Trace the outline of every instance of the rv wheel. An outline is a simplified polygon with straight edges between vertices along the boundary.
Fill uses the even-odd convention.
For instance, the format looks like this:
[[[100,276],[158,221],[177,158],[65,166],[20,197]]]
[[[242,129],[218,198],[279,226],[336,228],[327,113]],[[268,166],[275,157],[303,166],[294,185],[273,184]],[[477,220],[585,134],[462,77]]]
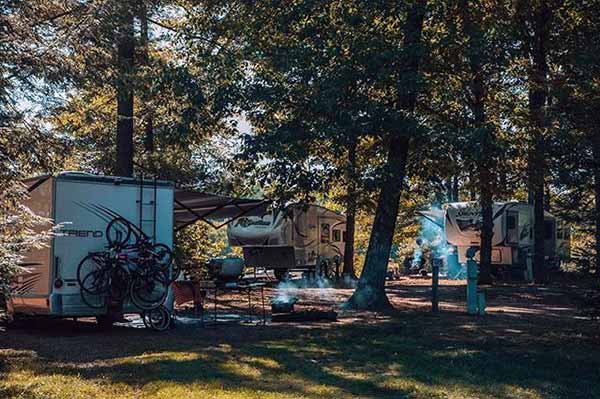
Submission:
[[[316,275],[321,278],[324,278],[330,280],[333,278],[333,269],[331,266],[330,262],[327,260],[322,260],[319,265],[316,271]]]
[[[288,269],[275,269],[274,272],[275,276],[278,281],[281,281],[288,280],[290,277]]]

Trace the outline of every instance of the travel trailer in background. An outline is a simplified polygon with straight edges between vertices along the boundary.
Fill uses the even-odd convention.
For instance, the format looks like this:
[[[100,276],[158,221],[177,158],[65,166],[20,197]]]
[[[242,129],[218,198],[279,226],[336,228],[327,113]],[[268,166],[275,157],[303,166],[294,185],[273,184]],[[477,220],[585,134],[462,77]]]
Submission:
[[[523,202],[496,202],[493,206],[492,264],[497,266],[496,271],[503,269],[518,273],[527,269],[527,259],[533,248],[533,206]],[[441,210],[420,211],[419,214],[438,225],[444,232],[447,243],[451,248],[449,256],[457,256],[459,263],[463,264],[467,261],[466,252],[470,246],[480,246],[480,233],[482,221],[480,204],[476,202],[458,202],[444,204]],[[556,217],[546,211],[544,220],[545,230],[545,244],[544,248],[547,268],[557,268],[561,260],[570,257],[570,232],[568,227],[562,225]]]
[[[212,226],[219,228],[243,215],[261,215],[265,213],[270,201],[242,199],[188,190],[177,189],[174,182],[152,179],[104,176],[78,172],[63,172],[55,176],[47,175],[25,180],[30,196],[24,203],[36,214],[51,220],[56,227],[56,233],[46,247],[32,250],[26,255],[23,263],[24,271],[19,274],[14,282],[12,295],[8,304],[11,313],[17,315],[40,315],[61,317],[100,316],[107,313],[107,307],[95,308],[83,300],[77,274],[80,262],[91,253],[105,251],[108,245],[106,234],[109,223],[117,218],[123,220],[143,233],[151,244],[160,244],[172,249],[174,232],[182,229],[200,220],[210,223],[216,220],[221,224]],[[122,309],[123,313],[141,313],[142,309],[125,300]],[[163,306],[170,311],[173,305],[173,299],[170,292]],[[49,229],[49,225],[40,228]]]
[[[295,204],[282,209],[272,211],[261,216],[242,217],[228,225],[227,233],[229,245],[243,248],[245,261],[248,266],[261,267],[274,270],[277,277],[282,279],[289,270],[300,270],[330,275],[338,267],[343,258],[346,227],[346,219],[344,215],[314,204],[306,205]]]

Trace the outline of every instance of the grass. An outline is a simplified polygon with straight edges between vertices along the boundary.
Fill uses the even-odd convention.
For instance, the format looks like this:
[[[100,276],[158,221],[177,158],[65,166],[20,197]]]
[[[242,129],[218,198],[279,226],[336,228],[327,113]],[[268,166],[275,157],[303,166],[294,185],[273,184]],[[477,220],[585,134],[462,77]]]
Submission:
[[[593,398],[600,398],[600,348],[591,323],[577,321],[555,324],[535,318],[524,319],[503,313],[491,314],[484,319],[473,319],[461,314],[446,312],[438,316],[412,311],[403,311],[374,319],[372,314],[350,323],[308,326],[275,325],[264,328],[238,325],[209,329],[179,329],[160,334],[135,329],[117,328],[108,333],[98,332],[93,323],[60,321],[49,330],[46,324],[30,330],[9,331],[0,336],[0,397],[31,398],[287,398]]]

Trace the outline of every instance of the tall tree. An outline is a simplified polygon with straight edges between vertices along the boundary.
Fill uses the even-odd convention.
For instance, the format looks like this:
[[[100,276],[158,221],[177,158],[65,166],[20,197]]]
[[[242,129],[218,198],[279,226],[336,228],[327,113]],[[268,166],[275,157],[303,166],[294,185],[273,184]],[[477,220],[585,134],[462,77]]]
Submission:
[[[117,29],[117,71],[118,75],[116,86],[117,110],[117,127],[116,152],[115,175],[120,176],[133,176],[134,128],[134,54],[135,49],[134,28],[134,19],[135,11],[130,1],[123,1],[118,8],[116,17],[119,22]]]
[[[478,142],[480,146],[476,161],[479,186],[479,200],[481,208],[482,220],[480,242],[479,283],[491,283],[491,277],[493,222],[493,209],[494,159],[493,148],[494,134],[493,127],[488,124],[486,113],[486,88],[484,68],[486,64],[486,46],[493,45],[485,42],[481,2],[474,2],[463,0],[460,4],[464,35],[467,39],[466,55],[469,67],[469,92],[470,96],[469,107],[472,113],[472,124]]]
[[[63,88],[65,77],[60,51],[48,44],[47,35],[52,29],[51,22],[74,11],[62,2],[42,1],[22,2],[21,1],[0,1],[0,88],[0,310],[5,306],[14,276],[22,270],[23,253],[32,248],[45,245],[51,221],[33,214],[23,203],[27,196],[26,186],[20,180],[32,174],[55,169],[65,148],[65,143],[42,123],[53,104],[53,93]]]
[[[600,282],[600,87],[600,15],[600,2],[596,0],[589,2],[567,1],[557,12],[556,20],[560,21],[560,50],[554,60],[561,70],[553,83],[554,109],[561,115],[560,128],[563,133],[559,147],[563,149],[559,162],[553,165],[559,178],[555,184],[566,188],[567,193],[561,205],[564,210],[563,218],[578,225],[579,230],[586,231],[589,225],[595,237],[595,273]],[[594,198],[593,208],[588,205],[590,196]]]
[[[427,4],[427,0],[415,0],[410,6],[406,19],[403,31],[404,38],[402,44],[404,55],[404,61],[400,67],[399,78],[396,88],[397,92],[397,97],[393,106],[398,113],[405,115],[408,119],[391,129],[387,138],[387,158],[385,166],[385,173],[382,183],[364,266],[355,291],[347,303],[348,307],[356,309],[373,309],[389,307],[389,301],[385,293],[385,281],[390,253],[398,214],[400,197],[403,188],[412,127],[415,122],[409,115],[414,111],[420,88],[419,68],[423,54],[422,39],[423,23]]]
[[[346,185],[347,185],[346,196],[346,236],[344,246],[343,275],[347,278],[356,279],[354,267],[355,243],[355,232],[357,204],[357,186],[356,182],[357,178],[357,140],[351,140],[348,146],[347,160],[348,158]]]
[[[138,11],[140,23],[140,65],[148,69],[149,69],[150,57],[149,53],[150,49],[150,38],[148,18],[150,11],[146,0],[140,2]],[[148,94],[149,91],[147,87],[141,95],[142,101],[147,105],[143,115],[144,123],[144,149],[148,156],[154,152],[154,138],[153,115],[152,108],[148,105],[152,100]]]
[[[552,16],[552,10],[547,1],[535,1],[523,0],[516,3],[518,19],[516,23],[520,25],[521,31],[521,41],[524,47],[526,57],[529,59],[528,72],[528,100],[530,143],[528,154],[528,175],[529,201],[534,205],[533,246],[533,265],[534,279],[538,282],[545,282],[545,267],[544,244],[545,226],[544,222],[546,162],[546,147],[548,124],[547,118],[548,84],[548,56],[550,40],[550,27]]]

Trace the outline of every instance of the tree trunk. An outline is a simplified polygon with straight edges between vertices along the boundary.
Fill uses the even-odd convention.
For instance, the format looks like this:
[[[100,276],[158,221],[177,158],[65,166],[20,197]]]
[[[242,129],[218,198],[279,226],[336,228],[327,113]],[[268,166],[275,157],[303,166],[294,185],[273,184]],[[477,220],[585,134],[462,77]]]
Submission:
[[[468,0],[463,0],[462,5],[463,29],[468,39],[467,52],[471,77],[470,82],[471,102],[470,107],[473,114],[474,122],[473,126],[480,143],[480,151],[477,158],[477,177],[479,185],[480,202],[482,217],[482,224],[480,242],[479,284],[488,284],[492,282],[491,276],[493,225],[493,156],[492,151],[493,131],[487,125],[485,110],[485,87],[483,73],[483,58],[484,42],[483,33],[478,23],[473,21],[472,11],[477,11],[470,5]]]
[[[134,14],[130,6],[125,2],[121,8],[122,13],[118,17],[122,20],[118,30],[118,61],[118,73],[116,89],[117,93],[117,118],[116,163],[115,174],[119,176],[133,176],[133,155],[134,151],[133,140],[134,125],[133,116],[134,97],[133,90],[134,47]]]
[[[544,221],[544,188],[546,161],[545,156],[545,142],[544,131],[546,127],[546,117],[544,108],[547,98],[547,76],[548,72],[547,57],[547,50],[549,35],[549,27],[551,16],[551,12],[546,2],[541,2],[534,13],[534,35],[531,40],[530,53],[531,62],[529,76],[529,112],[533,135],[529,156],[530,190],[532,194],[534,209],[534,243],[533,266],[534,278],[536,282],[541,283],[546,280],[545,271],[544,238],[545,234]]]
[[[459,190],[459,179],[457,175],[453,176],[452,181],[453,191],[452,189],[453,197],[453,202],[458,202],[460,201]]]
[[[348,177],[346,212],[346,238],[344,246],[343,275],[347,278],[356,279],[354,268],[355,220],[356,212],[356,159],[357,141],[353,139],[348,148]]]
[[[148,12],[145,1],[141,1],[140,4],[139,16],[140,20],[140,41],[141,53],[140,61],[143,66],[148,67],[149,65],[149,42],[148,19]],[[152,154],[154,151],[154,140],[153,117],[152,113],[153,111],[148,104],[150,103],[150,99],[148,93],[144,93],[144,102],[145,106],[144,119],[144,148],[147,154]]]
[[[594,180],[595,208],[595,248],[596,252],[595,259],[595,275],[600,283],[600,133],[594,133],[592,137],[593,166]]]
[[[458,200],[458,179],[456,175],[451,176],[453,177],[448,178],[448,179],[445,184],[447,192],[447,202],[457,202]]]
[[[370,238],[364,266],[356,289],[348,303],[348,307],[356,309],[382,309],[390,306],[389,301],[385,293],[385,280],[399,206],[399,202],[404,182],[406,161],[408,156],[409,138],[394,136],[391,141],[387,161],[388,172],[381,189]]]
[[[371,310],[387,308],[390,304],[385,292],[385,281],[393,237],[395,230],[400,198],[404,182],[406,164],[410,141],[404,131],[391,132],[384,176],[382,183],[364,266],[356,289],[347,304],[348,308]],[[403,47],[406,54],[406,60],[400,72],[401,80],[398,85],[398,96],[396,108],[411,113],[415,108],[419,84],[419,67],[421,60],[421,52],[420,45],[422,33],[424,15],[426,10],[426,0],[415,0],[408,14],[405,25]]]

